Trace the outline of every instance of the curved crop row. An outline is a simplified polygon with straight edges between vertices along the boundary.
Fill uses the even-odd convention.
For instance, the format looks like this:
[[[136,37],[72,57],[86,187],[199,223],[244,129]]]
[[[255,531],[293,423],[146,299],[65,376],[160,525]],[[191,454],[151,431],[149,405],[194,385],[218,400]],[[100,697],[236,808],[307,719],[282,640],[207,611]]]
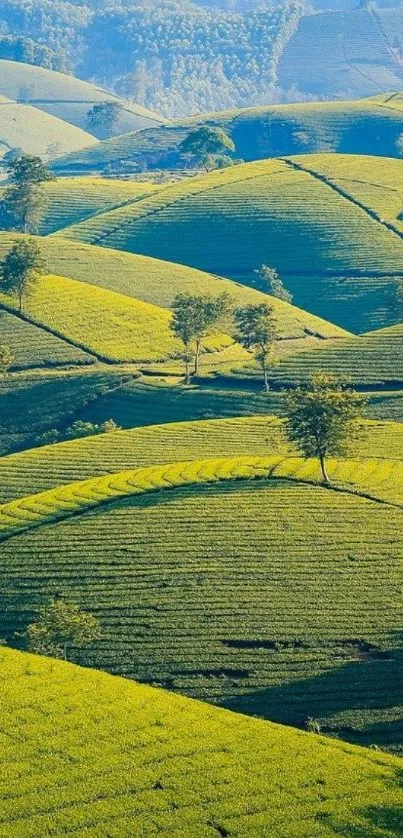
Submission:
[[[145,493],[185,486],[212,483],[229,480],[274,478],[289,479],[294,481],[316,483],[320,482],[317,460],[296,457],[266,456],[244,456],[190,461],[152,466],[124,471],[70,484],[21,499],[16,499],[0,507],[0,538],[8,537],[16,533],[77,514],[108,502]],[[400,504],[403,500],[403,468],[400,462],[387,461],[380,465],[378,460],[332,460],[329,464],[329,475],[347,490],[359,493],[375,492],[374,499]]]

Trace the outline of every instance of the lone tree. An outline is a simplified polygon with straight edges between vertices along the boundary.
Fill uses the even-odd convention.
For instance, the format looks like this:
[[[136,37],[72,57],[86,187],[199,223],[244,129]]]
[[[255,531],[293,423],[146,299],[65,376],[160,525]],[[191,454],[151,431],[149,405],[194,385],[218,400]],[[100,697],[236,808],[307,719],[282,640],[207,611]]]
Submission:
[[[235,144],[231,138],[222,128],[211,126],[203,126],[189,133],[181,143],[179,147],[179,152],[183,157],[196,166],[202,166],[208,171],[215,168],[221,168],[233,164],[233,160],[231,156],[236,150]]]
[[[25,635],[26,647],[30,651],[40,654],[67,660],[71,647],[78,649],[90,644],[101,637],[99,621],[90,613],[81,611],[77,605],[66,602],[61,599],[55,599],[49,604],[39,609],[36,621],[28,625]]]
[[[35,281],[45,269],[45,263],[40,250],[36,242],[28,240],[19,240],[11,249],[0,264],[0,288],[8,293],[17,295],[19,303],[19,313],[22,314],[23,299],[26,294]]]
[[[190,384],[190,364],[193,354],[194,358],[193,374],[198,375],[200,363],[200,353],[203,341],[218,325],[220,321],[230,311],[231,301],[227,292],[216,297],[181,294],[177,295],[173,302],[173,310],[172,331],[183,342],[185,349],[184,355],[185,365],[185,383]]]
[[[89,111],[86,118],[86,124],[89,131],[97,136],[99,135],[104,139],[110,138],[115,132],[118,120],[123,108],[122,103],[111,101],[106,101],[95,104]]]
[[[8,161],[6,169],[10,183],[5,190],[2,200],[2,211],[7,227],[22,232],[35,232],[45,201],[41,187],[44,183],[55,179],[40,157],[28,155],[22,155]]]
[[[255,272],[260,278],[265,287],[266,292],[272,296],[291,304],[293,300],[293,296],[285,287],[276,269],[270,267],[263,264],[260,268],[255,271]]]
[[[391,308],[393,313],[395,317],[396,324],[403,323],[403,279],[400,278],[395,281],[393,288],[393,291],[391,295]]]
[[[306,457],[315,457],[319,459],[323,479],[326,484],[331,483],[326,468],[326,456],[344,456],[349,447],[359,434],[357,420],[361,418],[365,400],[331,373],[317,373],[312,376],[308,383],[288,393],[285,400],[287,415],[285,428],[289,440],[294,443]]]
[[[269,379],[269,369],[277,364],[277,359],[275,346],[276,338],[276,329],[273,310],[268,303],[248,305],[235,310],[234,317],[236,328],[236,340],[247,349],[254,350],[256,359],[261,366],[263,374],[265,391],[269,392],[270,388]]]

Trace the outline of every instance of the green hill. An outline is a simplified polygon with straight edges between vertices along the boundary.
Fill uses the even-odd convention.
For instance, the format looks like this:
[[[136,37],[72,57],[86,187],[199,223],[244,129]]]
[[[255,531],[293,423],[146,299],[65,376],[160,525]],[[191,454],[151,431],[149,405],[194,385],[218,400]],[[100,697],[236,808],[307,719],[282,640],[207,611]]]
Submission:
[[[86,128],[86,116],[95,103],[107,101],[119,102],[124,106],[116,125],[116,134],[132,130],[137,130],[162,123],[164,120],[156,114],[139,105],[124,102],[114,95],[95,85],[61,73],[31,65],[4,60],[0,60],[0,94],[21,103],[33,106],[80,128]]]
[[[314,351],[307,350],[291,358],[286,358],[273,372],[273,379],[293,383],[300,380],[306,380],[312,373],[330,371],[348,379],[354,384],[364,386],[381,386],[385,383],[396,388],[401,387],[403,382],[403,361],[402,357],[403,339],[403,325],[398,325],[340,342],[329,342],[329,345],[318,344]],[[260,373],[256,367],[256,375]]]
[[[256,107],[202,115],[124,135],[101,142],[88,149],[82,149],[57,159],[53,164],[55,171],[102,171],[106,168],[161,168],[174,169],[184,164],[179,154],[179,145],[189,132],[202,125],[217,125],[230,134],[236,146],[236,156],[247,162],[265,158],[304,153],[320,153],[367,154],[391,157],[399,157],[397,141],[403,130],[403,101],[400,94],[383,94],[376,97],[354,101],[316,102]]]
[[[403,9],[396,3],[395,8],[381,9],[372,6],[343,12],[337,11],[300,17],[298,27],[282,53],[278,65],[278,83],[283,89],[295,88],[301,93],[328,98],[339,96],[361,97],[383,92],[401,90],[403,81],[401,44],[403,36]]]
[[[93,363],[95,359],[79,348],[52,334],[0,308],[0,344],[9,348],[13,356],[13,360],[10,369],[15,370],[43,367],[49,367],[88,364]]]
[[[275,720],[303,726],[309,715],[318,718],[324,730],[338,732],[349,740],[400,748],[402,743],[400,593],[402,543],[402,461],[346,460],[329,464],[339,489],[334,491],[317,486],[318,465],[277,455],[191,462],[129,471],[67,485],[1,507],[2,547],[0,633],[7,638],[25,626],[34,606],[58,590],[101,618],[104,638],[80,656],[82,662]]]
[[[403,162],[384,158],[347,155],[307,155],[298,157],[248,163],[175,184],[133,205],[105,213],[64,231],[65,237],[99,245],[131,251],[192,266],[231,278],[248,285],[256,283],[255,269],[264,263],[277,268],[294,297],[296,305],[336,322],[352,331],[363,331],[395,323],[394,287],[403,270],[403,223],[399,219],[402,209]]]
[[[158,190],[158,186],[149,182],[117,180],[97,177],[61,178],[43,185],[43,206],[39,229],[40,235],[46,235],[73,224],[80,222],[97,214],[135,201],[148,196]]]
[[[174,462],[193,458],[219,457],[241,455],[258,455],[264,452],[271,455],[296,453],[286,441],[282,420],[273,416],[254,416],[202,421],[179,422],[135,428],[113,432],[35,448],[0,459],[0,501],[4,503],[19,497],[23,497],[65,484],[129,469],[135,462],[137,466],[147,466],[160,463],[162,458]],[[354,444],[354,456],[377,459],[403,460],[403,423],[365,421],[362,435]]]
[[[1,834],[14,838],[71,832],[116,836],[143,835],[232,836],[274,834],[280,837],[330,836],[341,830],[344,834],[398,836],[401,828],[399,760],[387,755],[368,751],[321,737],[233,714],[157,690],[60,662],[4,649],[0,650],[3,698],[1,710],[2,724],[8,733],[3,742],[6,777],[1,804],[2,818]],[[39,759],[41,764],[41,786],[34,782]]]
[[[95,138],[81,129],[69,124],[61,119],[39,110],[27,104],[19,103],[0,95],[0,158],[13,148],[20,148],[25,153],[37,155],[48,159],[80,149],[81,150],[97,143]]]

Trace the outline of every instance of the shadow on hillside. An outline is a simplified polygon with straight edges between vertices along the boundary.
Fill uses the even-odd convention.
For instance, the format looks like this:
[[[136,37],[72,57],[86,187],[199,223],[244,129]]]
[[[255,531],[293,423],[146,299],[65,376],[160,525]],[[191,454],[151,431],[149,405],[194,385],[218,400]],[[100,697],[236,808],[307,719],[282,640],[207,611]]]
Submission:
[[[256,716],[275,722],[305,729],[308,718],[319,719],[322,733],[333,733],[350,742],[365,745],[371,744],[395,748],[403,745],[403,648],[395,649],[383,653],[381,660],[371,657],[365,660],[348,661],[319,675],[273,686],[235,697],[225,702],[225,707],[234,711]],[[377,711],[377,719],[369,718],[370,711]],[[347,714],[342,718],[333,718],[341,714]],[[401,712],[392,709],[401,707]]]
[[[374,806],[360,810],[356,813],[360,818],[365,819],[366,823],[361,825],[344,822],[340,821],[332,816],[324,816],[322,819],[330,833],[330,829],[337,835],[349,836],[349,838],[378,838],[382,835],[386,835],[392,838],[401,838],[403,835],[403,807],[397,806],[378,807]]]

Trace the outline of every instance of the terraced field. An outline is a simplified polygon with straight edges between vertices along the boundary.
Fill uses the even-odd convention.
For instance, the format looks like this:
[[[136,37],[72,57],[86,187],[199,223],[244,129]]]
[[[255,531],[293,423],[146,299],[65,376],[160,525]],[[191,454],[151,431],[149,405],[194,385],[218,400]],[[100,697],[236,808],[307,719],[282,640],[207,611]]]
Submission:
[[[13,361],[10,370],[73,365],[92,364],[95,359],[82,350],[27,322],[5,311],[0,311],[0,344],[9,347],[13,357]]]
[[[45,276],[40,278],[31,291],[24,305],[24,315],[36,324],[43,325],[54,333],[96,356],[100,360],[115,362],[142,362],[162,360],[167,357],[181,355],[181,344],[173,335],[170,328],[171,314],[162,308],[77,281],[58,276]],[[205,350],[216,351],[233,343],[230,337],[218,332],[205,340]],[[18,301],[3,293],[0,297],[0,304],[18,309]],[[239,346],[239,360],[245,357],[245,351]]]
[[[82,151],[89,146],[97,144],[95,138],[86,132],[62,120],[26,104],[16,102],[0,95],[0,158],[12,148],[21,148],[25,153],[37,155],[48,159],[80,149]]]
[[[320,344],[312,352],[308,349],[291,358],[285,358],[279,367],[273,371],[273,379],[278,380],[285,384],[307,379],[315,372],[331,372],[349,379],[354,384],[364,386],[381,386],[385,384],[401,388],[403,380],[403,325],[394,326],[351,339],[335,342],[329,341],[329,346]],[[259,375],[257,367],[254,372]]]
[[[352,331],[363,331],[393,324],[396,314],[391,299],[396,280],[403,271],[402,223],[397,218],[401,210],[402,161],[339,155],[305,155],[300,157],[248,163],[175,184],[133,205],[105,213],[64,231],[65,238],[136,252],[193,266],[206,271],[226,276],[248,285],[256,283],[255,268],[264,263],[276,267],[294,296],[297,305],[322,317],[329,318]],[[361,173],[364,183],[355,183],[357,172]]]
[[[94,407],[94,400],[117,387],[131,376],[112,370],[85,368],[68,371],[34,371],[10,376],[0,382],[0,450],[2,454],[20,448],[34,445],[37,436],[53,428],[65,428],[74,420],[76,413],[91,403]]]
[[[370,834],[376,829],[378,836],[398,836],[401,824],[399,779],[400,765],[396,758],[238,715],[100,673],[4,649],[0,650],[2,690],[1,726],[9,732],[3,741],[6,781],[1,787],[1,836],[34,838],[46,832],[74,832],[78,836],[107,834],[116,837],[130,834],[206,836],[229,835],[234,836],[272,834],[285,838],[293,835],[330,836],[341,830],[346,834]],[[35,778],[39,752],[42,769],[40,784]]]
[[[238,458],[147,469],[99,478],[9,504],[2,508],[3,537],[22,526],[37,527],[2,543],[2,635],[7,637],[24,626],[36,604],[58,589],[98,616],[104,629],[103,639],[81,655],[82,662],[145,681],[158,682],[174,690],[289,723],[303,725],[309,715],[318,718],[326,731],[340,731],[346,739],[400,748],[402,739],[400,624],[401,604],[402,509],[388,503],[402,501],[401,464],[346,461],[332,464],[332,473],[350,489],[334,492],[304,481],[317,480],[317,464],[279,458]],[[382,503],[353,494],[360,487],[387,501]],[[80,514],[51,524],[56,515],[68,516],[80,507]],[[155,488],[173,484],[179,487],[158,493]],[[123,497],[146,488],[142,496]],[[274,469],[275,480],[262,479]]]
[[[135,170],[137,165],[144,169],[161,168],[172,169],[184,164],[179,155],[179,145],[191,130],[205,124],[217,125],[229,133],[235,143],[237,156],[246,162],[271,157],[304,153],[376,154],[387,157],[399,157],[397,141],[403,130],[403,114],[402,101],[398,93],[392,100],[389,93],[370,98],[353,101],[316,102],[256,107],[201,115],[154,128],[150,128],[102,141],[88,149],[80,149],[55,160],[53,165],[56,172],[83,171],[103,171],[106,167],[132,164]]]
[[[109,433],[41,447],[4,457],[0,461],[0,502],[4,503],[16,498],[20,498],[69,483],[136,467],[158,464],[165,460],[172,462],[209,457],[213,458],[240,455],[288,455],[296,453],[286,440],[282,420],[273,416],[254,416],[189,422],[173,422],[163,425],[154,425]],[[365,421],[362,433],[353,446],[355,456],[379,460],[379,466],[385,458],[396,461],[403,460],[403,424],[379,421]]]
[[[296,85],[300,91],[327,98],[346,95],[355,98],[388,91],[399,91],[402,86],[402,70],[399,50],[395,48],[403,34],[403,16],[401,8],[396,3],[394,8],[359,8],[346,12],[332,11],[325,14],[302,16],[296,31],[280,57],[278,68],[279,83],[285,90]]]
[[[46,235],[100,213],[141,199],[157,191],[159,187],[152,183],[145,182],[117,180],[89,177],[80,177],[76,178],[64,178],[45,184],[43,188],[44,202],[44,210],[40,223],[40,235]]]
[[[0,60],[0,94],[11,99],[30,105],[80,128],[86,128],[86,115],[95,103],[105,101],[120,102],[124,106],[116,125],[116,135],[131,130],[137,130],[164,122],[162,117],[138,105],[124,102],[114,95],[92,84],[64,74],[36,66],[4,60]]]

